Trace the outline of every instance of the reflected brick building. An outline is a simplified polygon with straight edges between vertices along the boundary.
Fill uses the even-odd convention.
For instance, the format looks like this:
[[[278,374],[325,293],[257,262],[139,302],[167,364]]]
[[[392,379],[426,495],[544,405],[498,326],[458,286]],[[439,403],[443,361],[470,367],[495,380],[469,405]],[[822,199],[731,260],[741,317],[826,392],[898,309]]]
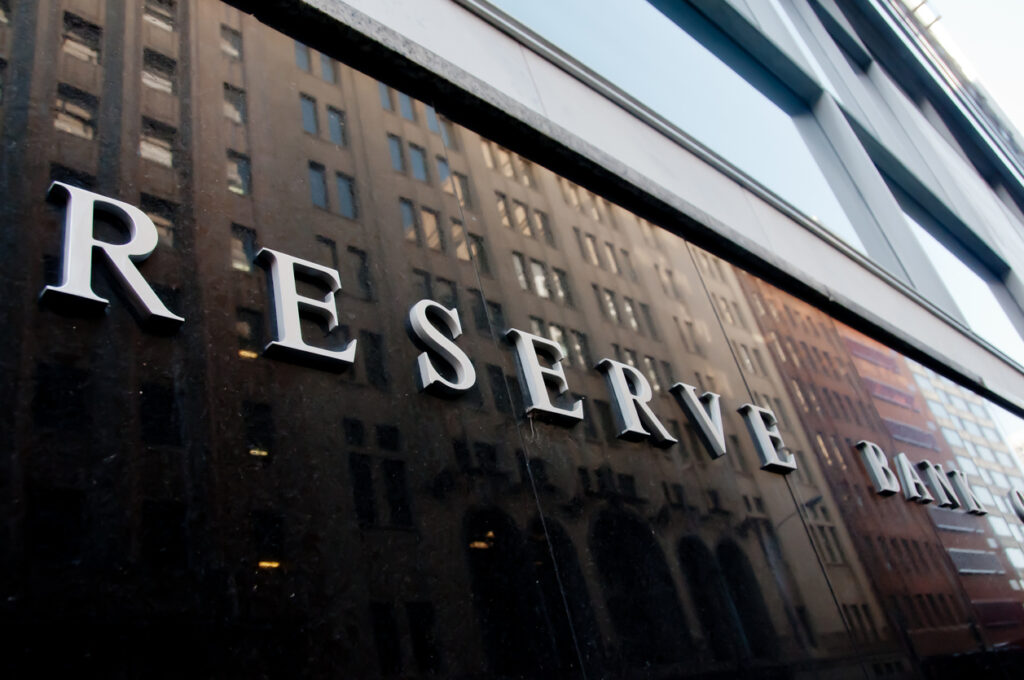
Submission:
[[[775,360],[799,406],[801,420],[814,442],[813,451],[829,484],[839,499],[843,520],[857,540],[856,549],[864,557],[879,597],[886,603],[886,613],[896,630],[905,630],[914,649],[926,655],[951,646],[966,652],[976,648],[978,641],[968,632],[971,620],[960,586],[924,509],[910,506],[900,500],[878,498],[854,445],[862,439],[875,442],[893,455],[904,448],[897,446],[854,361],[860,354],[896,366],[887,353],[844,337],[831,319],[814,309],[749,276],[742,277],[747,291],[761,306],[760,323]],[[920,456],[919,450],[907,455]]]

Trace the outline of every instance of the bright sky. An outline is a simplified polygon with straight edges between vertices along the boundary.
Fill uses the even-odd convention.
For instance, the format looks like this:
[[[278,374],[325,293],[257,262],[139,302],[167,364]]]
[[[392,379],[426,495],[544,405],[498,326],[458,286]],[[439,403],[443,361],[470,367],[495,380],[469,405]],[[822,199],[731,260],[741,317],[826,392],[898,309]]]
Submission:
[[[958,49],[954,54],[968,75],[981,83],[1003,112],[1018,131],[1024,133],[1024,90],[1021,79],[1021,66],[1024,62],[1024,43],[1021,32],[1024,27],[1024,0],[929,0],[929,5],[940,17],[934,28],[942,40],[948,38]],[[1024,422],[997,408],[999,426],[1013,438],[1021,437],[1024,430]]]
[[[960,58],[967,73],[976,77],[1019,131],[1024,132],[1024,88],[1021,81],[1021,66],[1024,62],[1024,41],[1021,36],[1024,25],[1024,0],[929,0],[929,6],[940,16],[935,28],[946,32],[960,49]]]

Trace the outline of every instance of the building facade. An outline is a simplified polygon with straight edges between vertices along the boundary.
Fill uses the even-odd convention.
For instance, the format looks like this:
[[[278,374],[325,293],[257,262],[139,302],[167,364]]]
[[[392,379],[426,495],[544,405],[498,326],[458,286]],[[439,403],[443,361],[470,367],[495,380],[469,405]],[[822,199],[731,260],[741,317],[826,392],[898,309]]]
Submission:
[[[585,4],[448,1],[226,3],[219,0],[0,0],[0,91],[3,354],[0,616],[12,678],[51,668],[115,677],[773,677],[1015,677],[1024,663],[1024,491],[1019,454],[1006,444],[1024,425],[1019,268],[1024,190],[1012,137],[969,97],[910,10],[894,2],[621,2],[593,14]]]

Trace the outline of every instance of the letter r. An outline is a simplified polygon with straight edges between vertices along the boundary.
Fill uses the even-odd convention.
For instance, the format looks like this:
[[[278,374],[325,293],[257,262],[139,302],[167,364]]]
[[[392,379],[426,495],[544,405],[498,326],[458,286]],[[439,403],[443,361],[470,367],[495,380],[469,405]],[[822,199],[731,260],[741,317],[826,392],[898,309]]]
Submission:
[[[54,182],[48,192],[47,201],[65,206],[62,241],[61,280],[58,286],[47,285],[39,296],[43,302],[63,307],[77,306],[92,312],[102,312],[110,302],[92,291],[92,266],[94,249],[101,250],[118,281],[128,294],[141,323],[145,326],[164,331],[176,330],[185,320],[168,310],[135,266],[149,257],[158,244],[158,232],[151,219],[137,207],[61,182]],[[115,220],[130,232],[128,241],[121,244],[112,244],[94,238],[94,219],[98,213]]]

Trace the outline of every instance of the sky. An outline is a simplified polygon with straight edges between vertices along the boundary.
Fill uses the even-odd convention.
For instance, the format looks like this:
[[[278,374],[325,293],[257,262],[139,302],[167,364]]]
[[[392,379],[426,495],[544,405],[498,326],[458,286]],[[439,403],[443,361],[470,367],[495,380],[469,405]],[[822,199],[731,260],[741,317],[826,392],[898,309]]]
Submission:
[[[1021,79],[1021,66],[1024,62],[1024,41],[1021,36],[1024,25],[1024,0],[929,0],[928,3],[939,18],[934,27],[941,35],[944,31],[959,49],[960,54],[956,56],[969,75],[980,81],[1018,130],[1024,133],[1024,90]]]
[[[952,42],[956,49],[951,51],[969,77],[980,82],[1024,139],[1024,90],[1022,86],[1021,67],[1024,62],[1024,41],[1021,36],[1024,25],[1024,0],[929,0],[928,4],[938,17],[933,29],[944,42]],[[1024,423],[998,408],[998,420],[1003,430],[1013,438],[1024,438]]]

